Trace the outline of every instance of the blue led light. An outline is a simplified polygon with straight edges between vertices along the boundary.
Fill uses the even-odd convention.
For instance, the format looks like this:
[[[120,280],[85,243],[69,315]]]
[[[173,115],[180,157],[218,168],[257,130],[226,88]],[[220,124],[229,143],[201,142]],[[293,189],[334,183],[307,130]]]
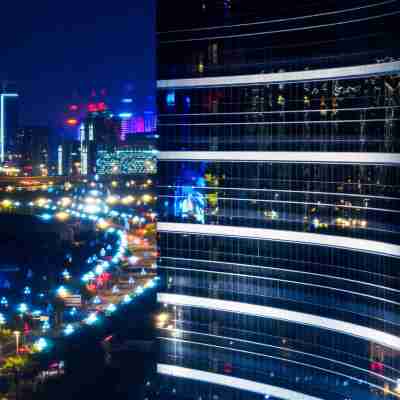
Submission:
[[[175,91],[171,91],[166,94],[166,101],[167,105],[172,107],[173,106],[175,105]]]
[[[44,220],[46,220],[46,221],[51,219],[52,217],[52,215],[48,214],[44,213],[46,214],[42,214],[40,217]]]
[[[40,338],[34,343],[34,347],[40,352],[44,351],[48,346],[48,343],[46,339],[44,338]]]
[[[71,276],[67,269],[65,269],[62,273],[63,278],[67,280],[68,280],[72,277]]]
[[[106,309],[107,312],[112,313],[116,311],[117,309],[116,305],[114,304],[109,304]]]
[[[184,108],[186,112],[190,110],[191,106],[191,100],[189,96],[185,96],[184,103]]]
[[[64,286],[60,286],[56,291],[57,295],[62,296],[63,296],[67,295],[68,291],[67,290]]]
[[[69,311],[69,315],[71,316],[75,316],[77,313],[77,309],[78,308],[74,307]]]
[[[51,327],[49,322],[47,321],[45,321],[42,326],[42,332],[47,332]]]
[[[147,288],[151,288],[155,287],[155,285],[154,281],[149,281],[146,285]]]
[[[99,260],[93,271],[96,275],[100,275],[104,272],[104,268],[103,261],[101,260]]]
[[[73,328],[72,324],[68,324],[64,329],[64,334],[67,336],[71,335],[74,331],[74,326]]]
[[[122,112],[124,113],[120,113],[117,115],[121,118],[130,118],[134,115],[132,113],[126,112]]]
[[[130,295],[126,294],[123,299],[123,303],[127,304],[131,302],[132,301],[132,297]]]
[[[135,293],[139,295],[143,293],[144,291],[143,287],[139,286],[138,286],[135,291]]]
[[[85,320],[88,325],[91,325],[98,321],[98,318],[97,313],[94,312],[90,314],[89,315],[86,319],[87,320]]]
[[[17,310],[21,313],[26,313],[28,311],[28,307],[26,303],[22,303],[18,306]]]

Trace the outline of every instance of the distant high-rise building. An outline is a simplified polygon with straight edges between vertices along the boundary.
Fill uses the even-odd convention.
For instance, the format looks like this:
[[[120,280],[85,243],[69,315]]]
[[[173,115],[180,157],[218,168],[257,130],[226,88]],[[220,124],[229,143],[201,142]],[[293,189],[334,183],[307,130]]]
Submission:
[[[163,286],[158,295],[161,311],[158,318],[160,358],[157,369],[160,374],[160,398],[194,400],[346,400],[398,400],[400,391],[400,94],[399,1],[328,0],[324,1],[210,0],[159,0],[158,67],[159,203],[158,226],[160,257],[158,264]]]
[[[155,132],[156,128],[156,115],[154,111],[145,111],[144,114],[144,132],[146,133],[150,133]]]
[[[82,122],[80,126],[81,160],[81,171],[83,175],[88,175],[96,173],[96,166],[97,152],[100,150],[112,151],[118,145],[120,138],[120,120],[107,111],[105,107],[100,110],[97,104],[95,108],[90,108],[87,116]]]
[[[120,127],[119,140],[120,142],[124,142],[127,140],[128,136],[134,133],[135,131],[135,118],[133,113],[129,112],[122,112],[118,114],[118,116],[120,120]]]
[[[29,127],[23,127],[19,129],[16,138],[16,144],[15,148],[19,158],[18,157],[19,164],[23,171],[32,175],[46,175],[49,168],[50,140],[51,130],[49,127],[37,126],[31,126]]]
[[[12,154],[15,150],[16,138],[18,126],[18,93],[4,90],[0,94],[0,162],[4,162],[6,158],[7,154]]]
[[[127,112],[123,112],[117,115],[120,119],[120,134],[119,138],[121,142],[125,142],[130,135],[146,133],[154,133],[156,129],[156,117],[154,111],[146,111],[141,115],[135,114]]]
[[[64,139],[63,142],[58,144],[57,151],[57,175],[76,176],[81,174],[81,145],[79,141],[68,139]]]

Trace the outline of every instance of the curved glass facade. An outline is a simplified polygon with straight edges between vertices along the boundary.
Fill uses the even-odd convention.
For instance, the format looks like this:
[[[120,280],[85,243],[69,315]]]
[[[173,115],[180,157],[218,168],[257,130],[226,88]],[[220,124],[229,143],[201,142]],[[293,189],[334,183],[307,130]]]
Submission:
[[[267,8],[264,1],[218,0],[191,1],[189,6],[161,0],[159,4],[158,65],[158,131],[160,138],[159,187],[159,269],[165,285],[158,299],[164,305],[159,324],[161,393],[188,399],[350,399],[354,400],[395,399],[400,396],[400,133],[400,63],[393,33],[400,9],[398,1],[327,1],[323,4],[310,1]]]

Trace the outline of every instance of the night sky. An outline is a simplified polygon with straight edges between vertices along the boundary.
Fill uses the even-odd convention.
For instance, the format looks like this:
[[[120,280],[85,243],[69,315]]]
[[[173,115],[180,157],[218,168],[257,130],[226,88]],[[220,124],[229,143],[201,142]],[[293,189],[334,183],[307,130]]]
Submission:
[[[77,0],[64,1],[45,0],[33,1],[5,1],[1,8],[0,37],[0,81],[9,80],[15,84],[21,96],[20,122],[24,125],[35,124],[57,126],[61,120],[60,115],[75,93],[88,97],[92,88],[106,88],[110,94],[119,95],[129,84],[133,87],[139,111],[143,109],[148,101],[148,96],[154,96],[154,0],[117,0],[109,1]]]

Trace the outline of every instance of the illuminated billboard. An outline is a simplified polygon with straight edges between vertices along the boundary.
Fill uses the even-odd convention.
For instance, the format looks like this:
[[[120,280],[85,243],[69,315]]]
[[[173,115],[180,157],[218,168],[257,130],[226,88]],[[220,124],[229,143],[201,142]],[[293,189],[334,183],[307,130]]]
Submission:
[[[155,174],[157,171],[157,162],[156,151],[147,149],[146,150],[136,149],[124,149],[114,151],[100,150],[97,152],[96,169],[96,173],[100,175],[107,175],[142,174]]]

